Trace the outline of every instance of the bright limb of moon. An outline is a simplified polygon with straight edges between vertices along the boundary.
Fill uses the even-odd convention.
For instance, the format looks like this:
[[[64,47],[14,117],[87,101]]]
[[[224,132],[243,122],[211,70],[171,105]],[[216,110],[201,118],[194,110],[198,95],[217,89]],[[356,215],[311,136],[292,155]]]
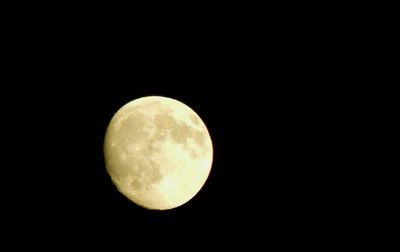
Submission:
[[[157,96],[148,96],[131,101],[118,110],[109,123],[104,140],[104,152],[106,167],[113,182],[120,192],[133,202],[145,208],[162,210],[174,208],[184,204],[194,197],[204,185],[211,170],[213,155],[212,141],[206,126],[198,115],[186,105],[174,99]]]

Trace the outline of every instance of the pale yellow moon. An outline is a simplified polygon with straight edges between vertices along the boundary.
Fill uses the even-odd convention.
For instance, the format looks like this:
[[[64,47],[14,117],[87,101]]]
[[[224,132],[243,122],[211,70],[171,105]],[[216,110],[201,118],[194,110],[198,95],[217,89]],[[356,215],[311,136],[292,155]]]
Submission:
[[[203,186],[207,179],[211,169],[213,156],[213,148],[211,138],[206,126],[198,115],[186,105],[174,99],[157,96],[148,96],[131,101],[118,110],[109,123],[105,136],[104,147],[105,162],[107,170],[113,182],[120,192],[133,202],[145,208],[162,210],[175,208],[186,203],[196,195]]]

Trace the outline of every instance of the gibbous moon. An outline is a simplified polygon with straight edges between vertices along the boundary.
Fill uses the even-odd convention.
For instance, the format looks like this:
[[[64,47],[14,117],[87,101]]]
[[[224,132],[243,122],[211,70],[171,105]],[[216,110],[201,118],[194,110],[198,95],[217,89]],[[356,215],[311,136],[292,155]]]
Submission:
[[[213,156],[212,142],[208,130],[199,116],[188,106],[174,99],[156,96],[148,96],[131,101],[118,110],[110,122],[105,135],[104,148],[105,161],[107,170],[113,182],[120,192],[133,202],[145,208],[162,210],[175,208],[186,203],[197,194],[206,181],[211,169]]]

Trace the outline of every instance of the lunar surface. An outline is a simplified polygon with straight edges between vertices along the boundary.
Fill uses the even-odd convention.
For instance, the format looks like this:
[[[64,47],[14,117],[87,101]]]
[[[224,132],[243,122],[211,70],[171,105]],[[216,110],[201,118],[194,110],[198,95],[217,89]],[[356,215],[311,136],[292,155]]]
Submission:
[[[115,114],[110,122],[105,135],[104,148],[105,161],[107,170],[113,182],[120,192],[133,202],[145,208],[162,210],[174,208],[186,203],[198,193],[206,181],[211,169],[213,156],[213,149],[209,132],[201,119],[191,108],[180,102],[170,98],[154,96],[150,96],[134,100],[126,104]]]

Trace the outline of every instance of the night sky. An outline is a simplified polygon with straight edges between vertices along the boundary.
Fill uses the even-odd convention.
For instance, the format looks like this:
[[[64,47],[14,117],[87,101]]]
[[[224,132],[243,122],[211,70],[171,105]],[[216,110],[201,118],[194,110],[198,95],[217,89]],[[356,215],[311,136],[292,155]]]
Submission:
[[[17,52],[9,63],[11,77],[8,89],[1,93],[5,119],[4,144],[10,152],[5,158],[12,160],[3,182],[6,202],[4,209],[15,224],[9,226],[9,233],[41,233],[45,237],[70,230],[71,240],[91,234],[100,237],[124,235],[133,237],[149,229],[173,236],[179,234],[192,235],[205,227],[208,231],[204,236],[217,237],[227,234],[233,238],[249,232],[276,239],[313,235],[338,220],[343,210],[331,203],[338,199],[333,196],[339,189],[333,187],[335,177],[344,175],[336,170],[335,146],[328,144],[341,138],[337,130],[344,126],[332,119],[337,115],[335,76],[321,61],[322,55],[316,47],[300,40],[293,45],[292,38],[272,28],[262,35],[256,27],[238,30],[237,26],[220,30],[217,26],[203,37],[193,31],[174,41],[178,33],[167,32],[159,26],[159,38],[129,35],[104,26],[111,38],[106,36],[102,29],[78,29],[67,36],[58,25],[50,37],[45,30],[33,30],[26,24],[23,39],[15,40]],[[177,99],[195,110],[207,126],[213,142],[214,158],[210,176],[201,191],[187,204],[169,211],[150,211],[136,205],[119,193],[106,172],[103,157],[103,141],[106,128],[114,113],[129,101],[148,95],[157,95]],[[269,39],[263,40],[263,36],[270,34]],[[311,35],[295,33],[306,37]]]
[[[301,90],[292,91],[288,84],[278,88],[272,83],[280,81],[274,74],[265,85],[255,84],[251,79],[250,69],[223,69],[230,74],[208,74],[203,71],[190,71],[180,67],[179,71],[164,73],[158,78],[152,78],[150,73],[138,73],[130,72],[123,75],[114,68],[110,73],[102,69],[63,80],[57,74],[52,81],[58,80],[64,84],[42,89],[42,94],[31,96],[28,90],[21,100],[29,101],[22,118],[17,118],[22,131],[21,140],[26,144],[23,149],[16,143],[19,152],[25,154],[15,156],[18,169],[14,171],[24,183],[22,188],[17,187],[17,194],[12,200],[17,202],[24,220],[33,225],[49,225],[49,230],[73,226],[80,232],[86,229],[90,232],[104,232],[132,227],[153,225],[165,227],[169,225],[174,228],[181,225],[192,227],[198,225],[219,228],[228,232],[233,231],[229,226],[258,224],[282,231],[287,227],[300,228],[324,206],[315,203],[323,199],[323,194],[314,187],[323,182],[325,173],[317,170],[323,150],[317,150],[318,140],[310,137],[310,132],[317,127],[306,123],[307,114],[303,105],[299,105]],[[208,127],[214,145],[214,159],[210,176],[202,190],[188,203],[176,209],[165,211],[149,211],[134,204],[117,191],[106,171],[103,158],[103,141],[106,128],[114,113],[124,104],[134,99],[150,95],[159,95],[173,98],[185,103],[198,113]],[[322,180],[314,180],[319,172]]]

